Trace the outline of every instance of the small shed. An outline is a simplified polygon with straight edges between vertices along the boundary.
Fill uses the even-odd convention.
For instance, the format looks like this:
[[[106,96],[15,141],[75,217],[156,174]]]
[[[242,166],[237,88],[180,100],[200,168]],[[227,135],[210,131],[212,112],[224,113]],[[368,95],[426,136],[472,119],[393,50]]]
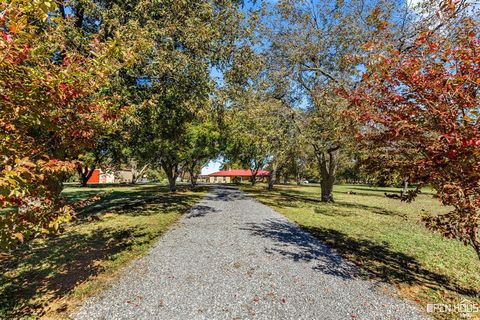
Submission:
[[[95,169],[92,174],[90,178],[88,179],[87,184],[106,184],[115,183],[115,177],[113,173],[107,172],[103,172],[103,171],[99,169]]]

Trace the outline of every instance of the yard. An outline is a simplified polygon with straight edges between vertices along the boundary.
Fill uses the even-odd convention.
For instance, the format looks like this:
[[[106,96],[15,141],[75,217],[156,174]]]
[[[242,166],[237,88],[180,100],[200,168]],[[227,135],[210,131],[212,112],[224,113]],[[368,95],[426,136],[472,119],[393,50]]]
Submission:
[[[424,309],[427,303],[458,303],[464,299],[480,303],[480,270],[477,258],[473,250],[457,241],[445,239],[424,228],[421,222],[421,215],[428,213],[443,213],[448,209],[441,206],[431,193],[425,192],[413,203],[408,204],[384,197],[384,192],[399,191],[391,188],[374,188],[357,185],[342,185],[335,188],[335,204],[319,203],[319,187],[315,185],[301,186],[285,185],[277,186],[273,192],[267,192],[264,185],[252,187],[243,184],[242,189],[295,222],[333,248],[340,254],[360,267],[363,276],[395,285],[403,297],[419,303]],[[155,185],[141,186],[110,186],[94,188],[68,187],[63,194],[71,201],[82,200],[97,194],[99,198],[80,209],[77,217],[60,236],[37,240],[18,249],[13,255],[0,257],[0,319],[31,319],[43,316],[50,318],[63,318],[84,300],[108,286],[125,263],[144,254],[153,242],[161,235],[192,205],[206,194],[206,188],[199,188],[193,191],[181,187],[179,193],[171,194],[166,188]],[[454,318],[454,314],[434,314],[439,319]]]
[[[105,287],[124,263],[143,254],[158,237],[162,234],[192,205],[205,195],[205,189],[200,188],[193,192],[184,188],[175,194],[170,194],[166,188],[155,185],[146,186],[111,186],[99,188],[88,188],[68,187],[64,192],[65,196],[72,201],[85,199],[93,195],[99,195],[100,199],[87,205],[79,211],[78,217],[60,236],[36,240],[32,243],[19,248],[11,255],[0,256],[0,319],[31,319],[46,315],[50,318],[62,318],[81,301]]]
[[[374,188],[357,185],[346,185],[336,186],[334,194],[336,202],[332,204],[319,203],[320,191],[318,185],[300,186],[287,185],[277,186],[273,192],[266,192],[264,184],[254,187],[247,186],[241,187],[262,202],[278,211],[332,247],[340,254],[360,267],[366,277],[388,282],[398,287],[402,296],[418,303],[425,309],[426,303],[457,303],[464,299],[480,303],[480,266],[475,252],[458,241],[445,239],[424,228],[421,222],[421,215],[428,213],[443,213],[447,211],[429,192],[421,194],[417,200],[409,204],[385,197],[383,192],[395,192],[399,189],[387,188]],[[439,318],[451,318],[452,314],[435,314]]]

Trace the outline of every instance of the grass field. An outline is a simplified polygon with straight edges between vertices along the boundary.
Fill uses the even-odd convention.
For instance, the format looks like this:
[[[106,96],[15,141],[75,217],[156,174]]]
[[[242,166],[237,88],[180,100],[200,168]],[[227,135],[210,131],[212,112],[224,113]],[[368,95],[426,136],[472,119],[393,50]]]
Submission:
[[[425,229],[421,222],[421,216],[427,213],[440,213],[447,212],[448,208],[442,207],[432,193],[421,194],[417,200],[409,204],[385,197],[383,192],[393,192],[399,190],[390,188],[373,188],[356,185],[346,185],[336,186],[334,194],[336,202],[332,204],[326,204],[319,202],[320,191],[318,186],[277,186],[273,192],[266,191],[264,184],[255,187],[245,186],[241,188],[295,222],[332,247],[340,254],[360,267],[366,277],[380,280],[397,286],[402,296],[419,303],[424,309],[427,303],[458,303],[464,299],[480,304],[480,264],[474,250],[454,240],[448,240]],[[459,314],[450,314],[436,313],[434,317],[447,319],[459,317]],[[480,314],[475,315],[480,318]]]
[[[60,236],[36,240],[20,248],[10,256],[0,256],[0,319],[35,319],[40,317],[55,318],[64,318],[70,310],[87,297],[104,288],[126,262],[143,254],[157,238],[191,206],[203,196],[206,190],[200,188],[193,192],[183,188],[176,194],[169,194],[165,188],[156,185],[128,187],[112,186],[101,188],[79,188],[69,187],[63,192],[70,201],[81,200],[96,194],[101,195],[101,199],[79,210],[78,218]]]

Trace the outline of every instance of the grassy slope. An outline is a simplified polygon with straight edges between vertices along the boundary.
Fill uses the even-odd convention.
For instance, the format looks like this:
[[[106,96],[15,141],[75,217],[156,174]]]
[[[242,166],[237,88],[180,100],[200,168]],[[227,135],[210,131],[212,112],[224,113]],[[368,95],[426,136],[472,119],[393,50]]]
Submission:
[[[68,227],[62,235],[44,240],[40,239],[17,250],[12,256],[0,258],[0,319],[35,318],[43,315],[47,318],[61,318],[86,297],[95,293],[105,287],[122,265],[126,262],[143,254],[157,238],[191,206],[205,194],[205,190],[200,189],[195,192],[185,190],[173,195],[168,193],[166,189],[156,186],[116,187],[112,186],[105,188],[67,188],[64,193],[71,201],[84,199],[91,195],[102,194],[102,199],[89,205],[80,211],[79,220]]]
[[[389,188],[371,188],[363,186],[336,186],[335,191],[336,204],[324,204],[319,202],[319,186],[278,186],[274,192],[266,192],[264,186],[250,187],[242,187],[262,202],[272,207],[328,244],[343,256],[359,265],[367,276],[394,284],[399,288],[402,295],[425,306],[428,302],[439,303],[457,303],[464,298],[480,303],[480,264],[473,250],[454,240],[447,240],[425,229],[421,222],[421,215],[428,213],[442,213],[448,210],[429,194],[422,194],[415,202],[408,204],[392,199],[386,198],[383,193],[397,190]],[[456,317],[456,315],[436,314],[438,318]]]

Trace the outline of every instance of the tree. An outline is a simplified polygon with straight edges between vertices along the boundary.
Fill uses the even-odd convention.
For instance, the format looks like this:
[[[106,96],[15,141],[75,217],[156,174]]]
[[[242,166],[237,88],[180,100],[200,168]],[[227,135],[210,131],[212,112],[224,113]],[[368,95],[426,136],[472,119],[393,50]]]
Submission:
[[[275,4],[265,22],[265,36],[268,40],[268,52],[280,70],[290,82],[290,87],[298,93],[297,106],[305,111],[302,126],[305,139],[316,159],[321,180],[321,200],[325,202],[333,201],[333,186],[337,172],[339,154],[344,147],[344,139],[349,137],[344,131],[350,124],[342,114],[348,102],[336,91],[336,87],[352,87],[359,72],[358,66],[365,51],[362,45],[371,38],[376,26],[382,23],[384,16],[389,16],[391,5],[383,1],[366,2],[361,0],[339,1],[303,1],[283,0]]]
[[[400,162],[403,171],[410,181],[418,184],[417,193],[421,186],[429,185],[435,188],[442,203],[455,208],[449,214],[425,217],[427,226],[442,233],[449,238],[456,238],[473,247],[480,258],[479,224],[480,192],[479,184],[480,144],[479,118],[480,110],[480,47],[478,21],[466,17],[455,26],[455,37],[450,38],[447,33],[426,32],[417,36],[412,47],[401,52],[393,45],[385,42],[389,37],[382,36],[382,40],[368,44],[373,51],[380,52],[368,65],[362,84],[351,97],[352,104],[356,107],[357,119],[366,125],[358,137],[372,147],[394,150],[396,154],[404,154],[402,158],[394,157]],[[382,163],[384,165],[395,165],[396,161]],[[412,192],[410,199],[415,196],[416,192]]]
[[[176,100],[174,95],[170,101],[167,96],[163,96],[161,100],[156,100],[154,105],[139,108],[137,107],[133,116],[136,124],[130,126],[131,145],[137,158],[149,163],[154,168],[161,168],[164,170],[169,182],[170,191],[176,191],[176,181],[182,161],[187,148],[187,141],[186,137],[187,129],[187,124],[193,121],[194,113],[181,107],[186,107],[181,100]],[[187,98],[188,94],[184,93]]]
[[[14,1],[0,4],[0,125],[0,206],[7,209],[0,217],[0,246],[4,248],[14,246],[27,238],[56,231],[71,215],[72,209],[61,200],[62,181],[74,168],[79,155],[89,149],[99,131],[117,116],[118,111],[112,101],[102,95],[102,89],[108,86],[109,77],[117,68],[115,40],[101,41],[94,36],[86,40],[75,26],[73,20],[62,17],[53,1],[42,1],[33,3],[29,1]]]
[[[235,40],[240,29],[241,16],[235,1],[191,1],[187,2],[165,1],[166,6],[160,6],[154,1],[144,1],[134,14],[139,16],[148,29],[149,38],[153,39],[154,45],[141,52],[141,59],[129,72],[136,75],[137,81],[130,88],[132,98],[136,104],[129,114],[128,129],[132,147],[138,159],[150,164],[153,168],[160,167],[166,172],[171,192],[176,190],[176,180],[182,166],[190,166],[193,171],[205,159],[204,148],[200,144],[202,139],[210,140],[205,136],[196,136],[193,131],[207,125],[210,120],[204,122],[206,112],[217,112],[212,106],[215,84],[210,73],[213,67],[219,67],[228,63],[232,50],[236,49]],[[202,154],[193,155],[194,151]],[[190,148],[195,144],[195,149]]]
[[[266,135],[268,130],[264,124],[265,119],[261,117],[262,109],[266,105],[258,101],[251,101],[247,104],[243,104],[241,107],[233,108],[228,110],[228,134],[226,137],[227,142],[224,154],[225,158],[233,162],[237,161],[241,164],[243,168],[249,168],[251,172],[251,184],[255,186],[257,175],[260,169],[264,168],[267,164],[269,160],[269,142]]]
[[[301,147],[298,123],[298,112],[283,101],[271,98],[265,102],[265,107],[261,116],[262,124],[265,128],[266,139],[269,143],[267,149],[269,154],[268,159],[268,163],[270,170],[270,175],[268,181],[268,189],[272,190],[274,186],[278,181],[281,170],[286,168],[289,163],[295,165],[294,170],[295,176],[298,177],[298,156],[301,152]]]
[[[127,161],[128,153],[128,149],[125,145],[125,134],[119,126],[119,120],[110,121],[109,125],[97,131],[96,136],[92,139],[93,141],[92,145],[85,149],[85,153],[80,155],[76,164],[76,169],[80,179],[80,185],[85,186],[97,168],[112,168],[120,166],[122,163]],[[132,166],[132,171],[136,168]]]
[[[183,158],[183,164],[187,169],[189,174],[191,186],[195,188],[197,181],[198,175],[202,167],[207,164],[209,160],[216,158],[219,152],[220,142],[220,131],[217,123],[210,120],[198,121],[202,119],[197,119],[197,122],[189,125],[186,132],[186,149]]]
[[[316,103],[303,114],[302,133],[309,146],[310,152],[315,160],[320,177],[321,191],[321,202],[333,202],[333,186],[336,180],[340,159],[340,149],[346,149],[353,124],[349,123],[342,112],[346,109],[347,105],[346,101],[334,92],[322,92],[320,96],[315,97]]]
[[[132,160],[129,161],[129,165],[132,175],[132,180],[129,182],[132,184],[136,184],[140,178],[141,179],[145,175],[149,167],[149,165],[147,164],[143,164],[145,165],[139,167],[137,161],[136,161],[132,159]]]

